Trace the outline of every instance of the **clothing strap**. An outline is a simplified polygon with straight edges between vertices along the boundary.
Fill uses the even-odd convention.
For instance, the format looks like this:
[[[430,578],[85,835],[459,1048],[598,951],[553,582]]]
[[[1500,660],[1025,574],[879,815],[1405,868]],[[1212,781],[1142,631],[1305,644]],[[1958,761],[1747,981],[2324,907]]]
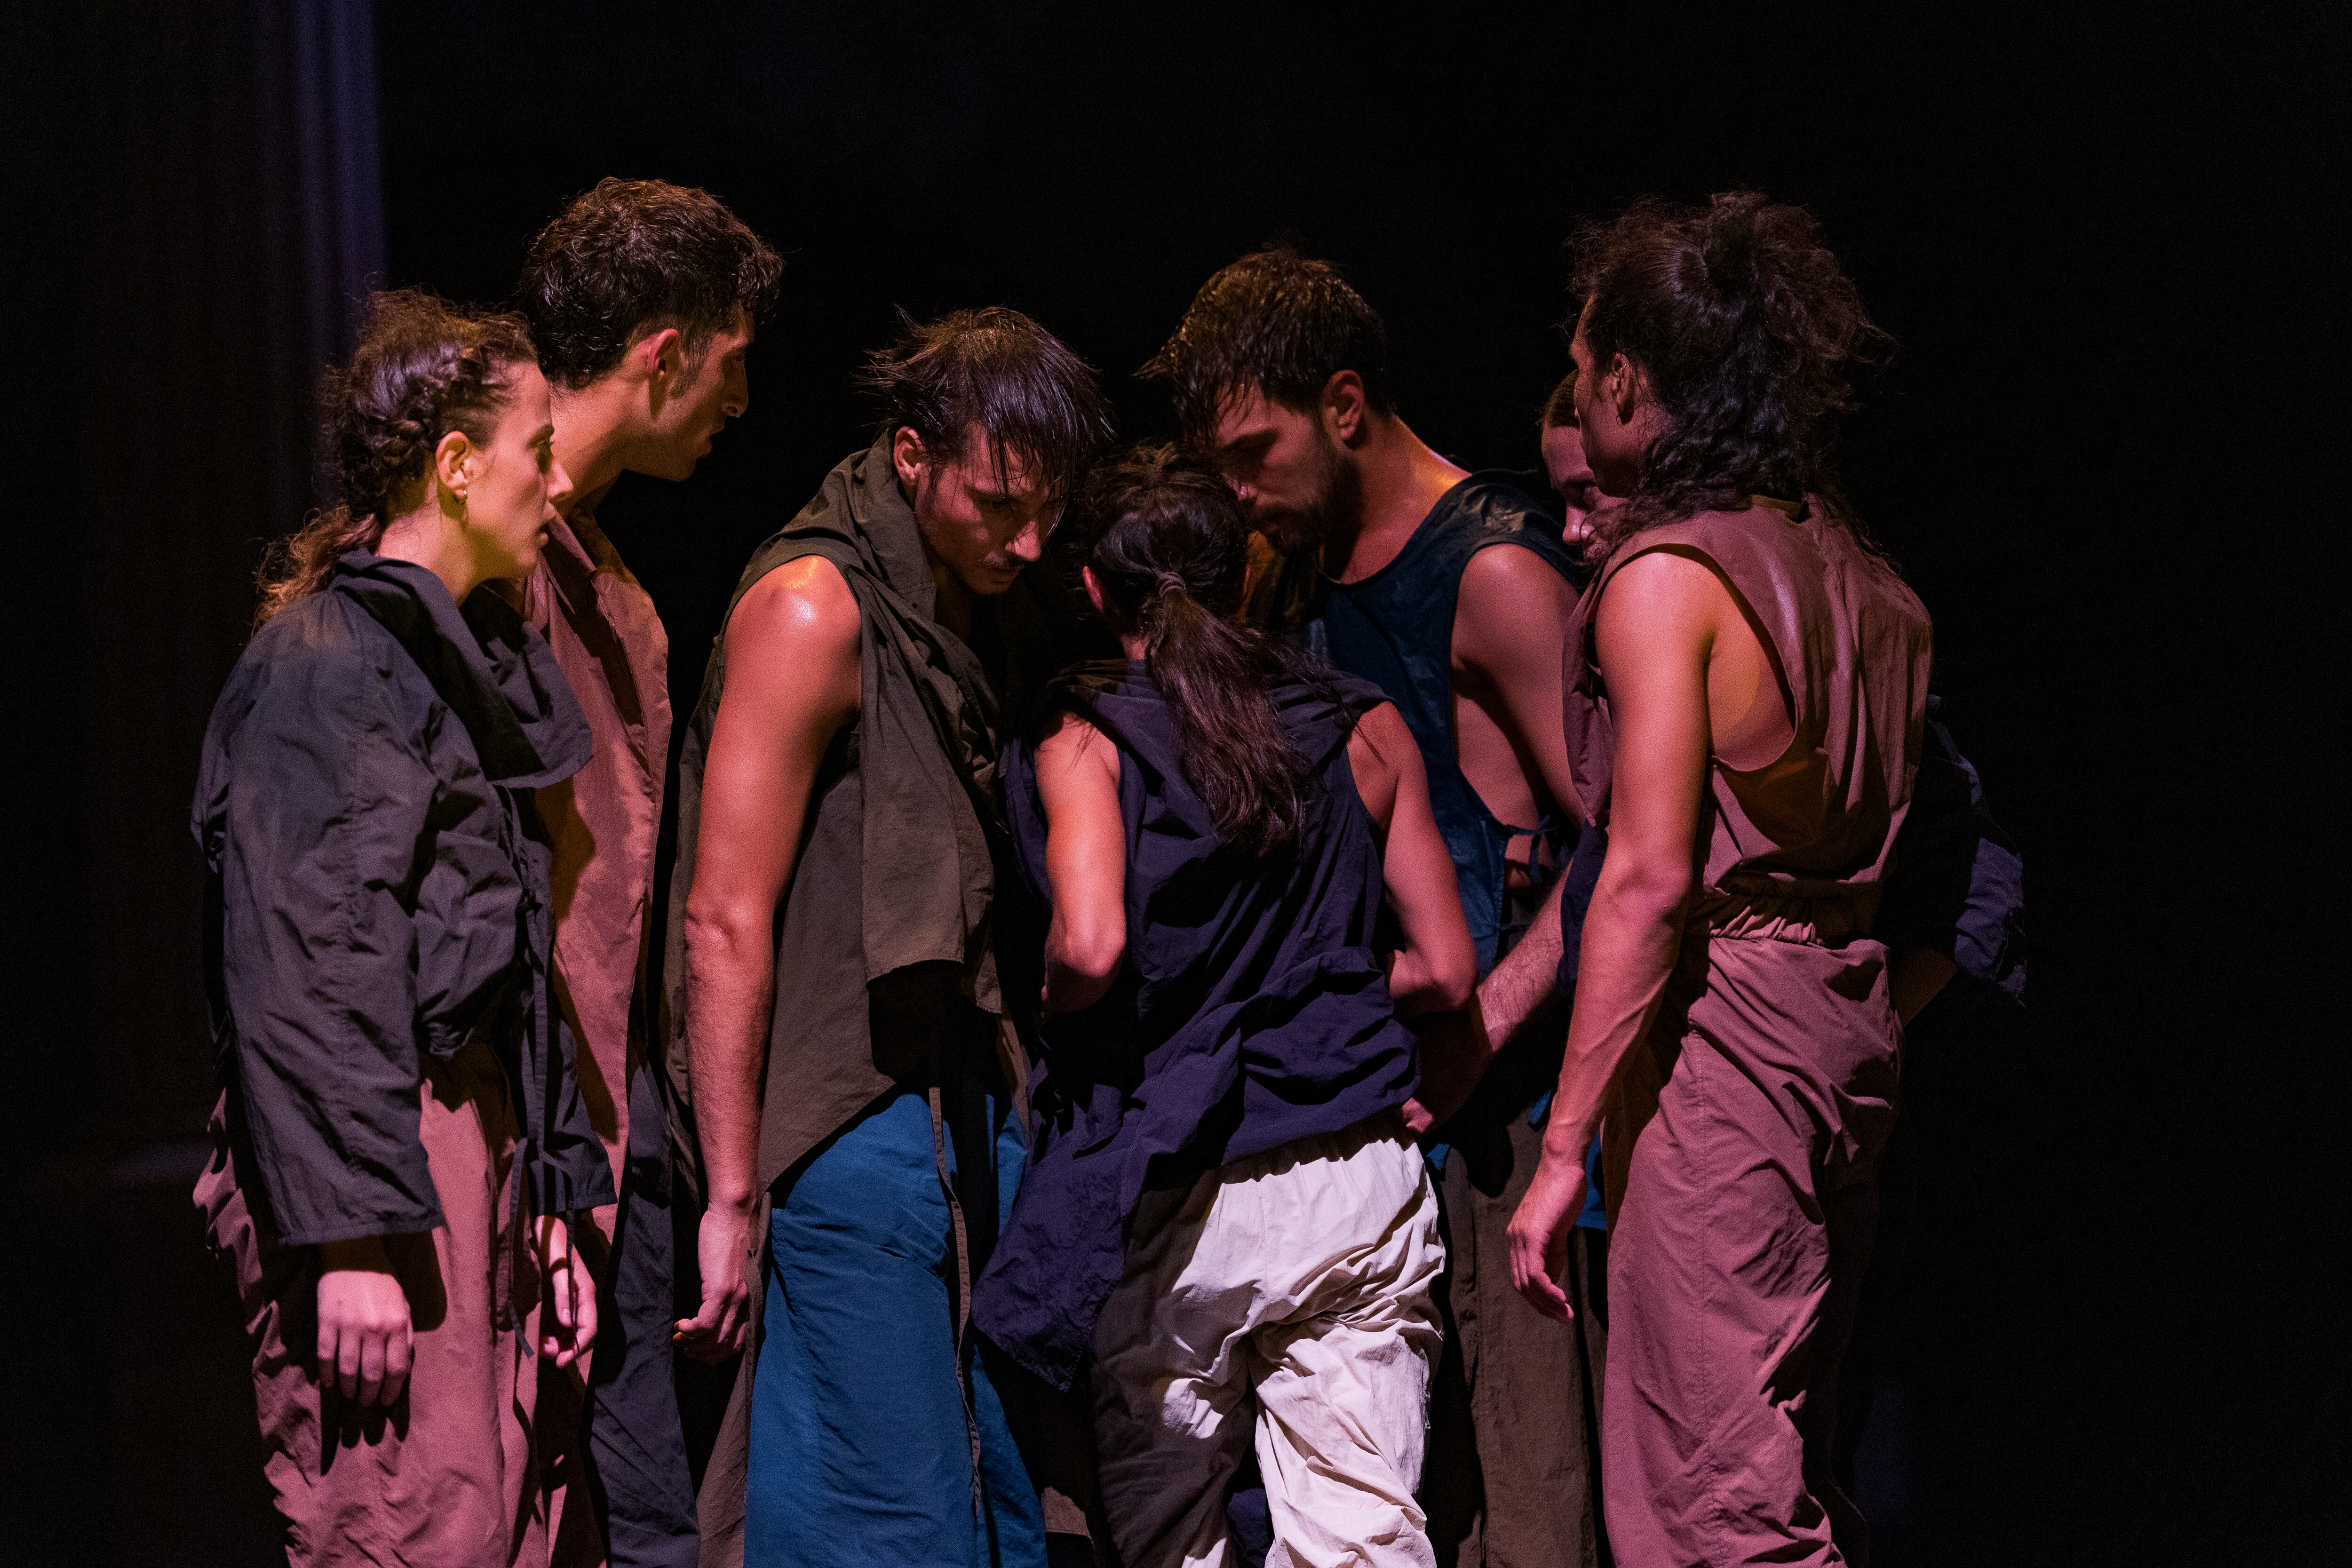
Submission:
[[[936,1081],[926,1089],[930,1115],[936,1169],[950,1212],[956,1262],[953,1346],[960,1390],[971,1458],[971,1499],[975,1520],[985,1521],[985,1497],[983,1489],[982,1439],[977,1422],[976,1405],[967,1353],[973,1270],[971,1265],[968,1226],[960,1194],[949,1162],[943,1089]]]

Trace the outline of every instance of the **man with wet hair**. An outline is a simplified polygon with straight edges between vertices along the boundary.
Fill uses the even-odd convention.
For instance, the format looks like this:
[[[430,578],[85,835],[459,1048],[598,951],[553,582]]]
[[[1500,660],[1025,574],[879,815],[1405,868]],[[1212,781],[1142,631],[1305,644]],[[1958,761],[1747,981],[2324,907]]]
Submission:
[[[1470,473],[1433,451],[1396,412],[1383,321],[1331,264],[1276,246],[1244,257],[1211,278],[1144,375],[1170,386],[1183,431],[1234,482],[1265,542],[1251,614],[1382,689],[1397,705],[1420,748],[1483,974],[1513,946],[1577,841],[1559,716],[1561,641],[1583,571],[1538,503],[1501,476]],[[1578,1336],[1559,1334],[1525,1310],[1511,1290],[1505,1229],[1538,1160],[1546,1092],[1559,1063],[1559,1025],[1538,1018],[1470,1094],[1480,1062],[1462,1076],[1439,1044],[1460,1029],[1424,1035],[1416,1124],[1438,1169],[1451,1264],[1440,1293],[1447,1342],[1432,1392],[1432,1432],[1420,1497],[1441,1563],[1572,1565],[1599,1562],[1597,1492],[1590,1431],[1601,1347],[1595,1313]],[[1581,1281],[1590,1260],[1580,1243],[1571,1276]]]
[[[970,1291],[1018,1180],[1025,1141],[1012,1100],[1023,1078],[992,948],[1000,695],[1055,668],[1022,574],[1035,561],[1076,477],[1108,432],[1094,372],[1032,319],[1000,307],[907,326],[869,368],[886,412],[874,443],[839,463],[799,516],[755,552],[738,586],[684,746],[671,942],[673,997],[707,1180],[699,1311],[677,1325],[689,1354],[718,1360],[751,1347],[703,1491],[706,1559],[724,1562],[1043,1563],[1045,1531],[1038,1495],[1011,1439],[995,1354],[967,1331]]]
[[[555,1563],[571,1568],[609,1559],[619,1568],[683,1568],[698,1560],[695,1500],[673,1377],[675,1171],[658,1049],[644,1022],[653,1015],[651,890],[670,731],[666,632],[653,603],[598,524],[596,509],[624,471],[686,480],[724,425],[749,407],[746,358],[758,322],[775,304],[782,265],[774,252],[709,193],[654,181],[608,178],[570,204],[531,243],[517,291],[551,389],[556,458],[574,478],[574,496],[520,593],[525,617],[547,640],[590,721],[594,756],[577,775],[538,795],[553,843],[557,988],[578,1041],[581,1087],[622,1194],[578,1239],[597,1279],[604,1324],[583,1400],[568,1378],[551,1374],[541,1398]]]

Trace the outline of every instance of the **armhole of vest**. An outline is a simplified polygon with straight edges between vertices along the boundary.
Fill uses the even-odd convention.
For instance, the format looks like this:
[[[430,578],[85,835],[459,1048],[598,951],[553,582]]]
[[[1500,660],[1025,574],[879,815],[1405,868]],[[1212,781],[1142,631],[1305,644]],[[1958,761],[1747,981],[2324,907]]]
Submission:
[[[1644,544],[1612,561],[1601,584],[1601,592],[1623,566],[1648,553],[1670,552],[1705,566],[1724,588],[1765,653],[1791,729],[1790,746],[1795,745],[1801,731],[1801,715],[1776,637],[1761,620],[1751,603],[1714,554],[1696,542],[1684,540],[1660,540]],[[1585,634],[1597,640],[1598,599]],[[1746,773],[1759,770],[1730,770]]]

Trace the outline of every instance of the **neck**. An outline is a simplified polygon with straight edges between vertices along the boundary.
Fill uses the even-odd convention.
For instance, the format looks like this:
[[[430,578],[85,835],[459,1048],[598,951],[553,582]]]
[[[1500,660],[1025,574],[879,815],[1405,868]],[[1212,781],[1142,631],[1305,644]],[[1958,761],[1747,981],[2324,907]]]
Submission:
[[[554,455],[572,482],[572,499],[566,508],[567,513],[592,507],[614,482],[625,467],[626,433],[619,377],[610,376],[573,392],[550,387],[554,427]]]
[[[443,582],[455,602],[461,604],[488,577],[455,523],[430,501],[425,506],[393,519],[374,552],[380,558],[407,562],[423,567]]]
[[[1353,455],[1361,484],[1360,525],[1351,536],[1334,539],[1326,548],[1326,561],[1338,566],[1332,574],[1344,583],[1362,580],[1392,562],[1441,498],[1468,474],[1433,450],[1397,416],[1374,418],[1366,439]]]

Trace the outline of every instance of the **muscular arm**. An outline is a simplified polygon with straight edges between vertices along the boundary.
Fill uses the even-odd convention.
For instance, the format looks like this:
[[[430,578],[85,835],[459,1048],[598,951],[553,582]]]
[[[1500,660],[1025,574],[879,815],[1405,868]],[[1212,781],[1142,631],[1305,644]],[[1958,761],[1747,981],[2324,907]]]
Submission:
[[[1570,777],[1561,717],[1562,650],[1576,590],[1547,563],[1527,549],[1497,545],[1474,554],[1460,582],[1452,653],[1458,691],[1495,722],[1538,805],[1544,795],[1574,823],[1586,816]],[[1418,1131],[1452,1115],[1466,1100],[1503,1044],[1549,1014],[1561,954],[1559,904],[1565,882],[1557,877],[1541,910],[1520,941],[1479,986],[1461,1023],[1424,1036],[1424,1074],[1421,1095],[1407,1114]]]
[[[1565,1321],[1570,1308],[1557,1282],[1570,1226],[1582,1199],[1584,1154],[1599,1121],[1608,1085],[1625,1052],[1646,1036],[1679,954],[1683,915],[1694,888],[1694,848],[1716,727],[1709,712],[1710,668],[1727,637],[1755,641],[1727,594],[1706,567],[1673,553],[1653,552],[1632,563],[1615,576],[1599,612],[1595,638],[1618,735],[1609,846],[1585,926],[1576,995],[1558,1091],[1545,1131],[1538,1173],[1511,1226],[1514,1283],[1541,1312]],[[1752,679],[1742,685],[1741,712],[1724,727],[1739,742],[1759,723]]]
[[[1048,1014],[1076,1012],[1094,1005],[1109,990],[1123,963],[1127,940],[1125,914],[1126,839],[1118,795],[1119,761],[1117,750],[1088,723],[1066,715],[1036,748],[1035,774],[1047,825],[1046,870],[1054,907],[1045,946],[1045,1005]]]
[[[819,557],[806,557],[776,569],[747,593],[730,618],[726,637],[726,676],[706,761],[694,878],[686,910],[687,1024],[698,1125],[709,1193],[699,1247],[705,1293],[699,1314],[677,1325],[689,1352],[709,1360],[740,1351],[756,1181],[761,1088],[774,995],[773,917],[794,865],[817,771],[835,733],[854,717],[859,702],[861,613],[837,569]]]
[[[1391,957],[1388,984],[1398,1012],[1403,1016],[1460,1008],[1475,982],[1475,959],[1460,900],[1455,869],[1433,815],[1423,764],[1415,741],[1393,705],[1383,703],[1365,712],[1349,743],[1351,771],[1381,846],[1384,889],[1404,937],[1404,946]]]

